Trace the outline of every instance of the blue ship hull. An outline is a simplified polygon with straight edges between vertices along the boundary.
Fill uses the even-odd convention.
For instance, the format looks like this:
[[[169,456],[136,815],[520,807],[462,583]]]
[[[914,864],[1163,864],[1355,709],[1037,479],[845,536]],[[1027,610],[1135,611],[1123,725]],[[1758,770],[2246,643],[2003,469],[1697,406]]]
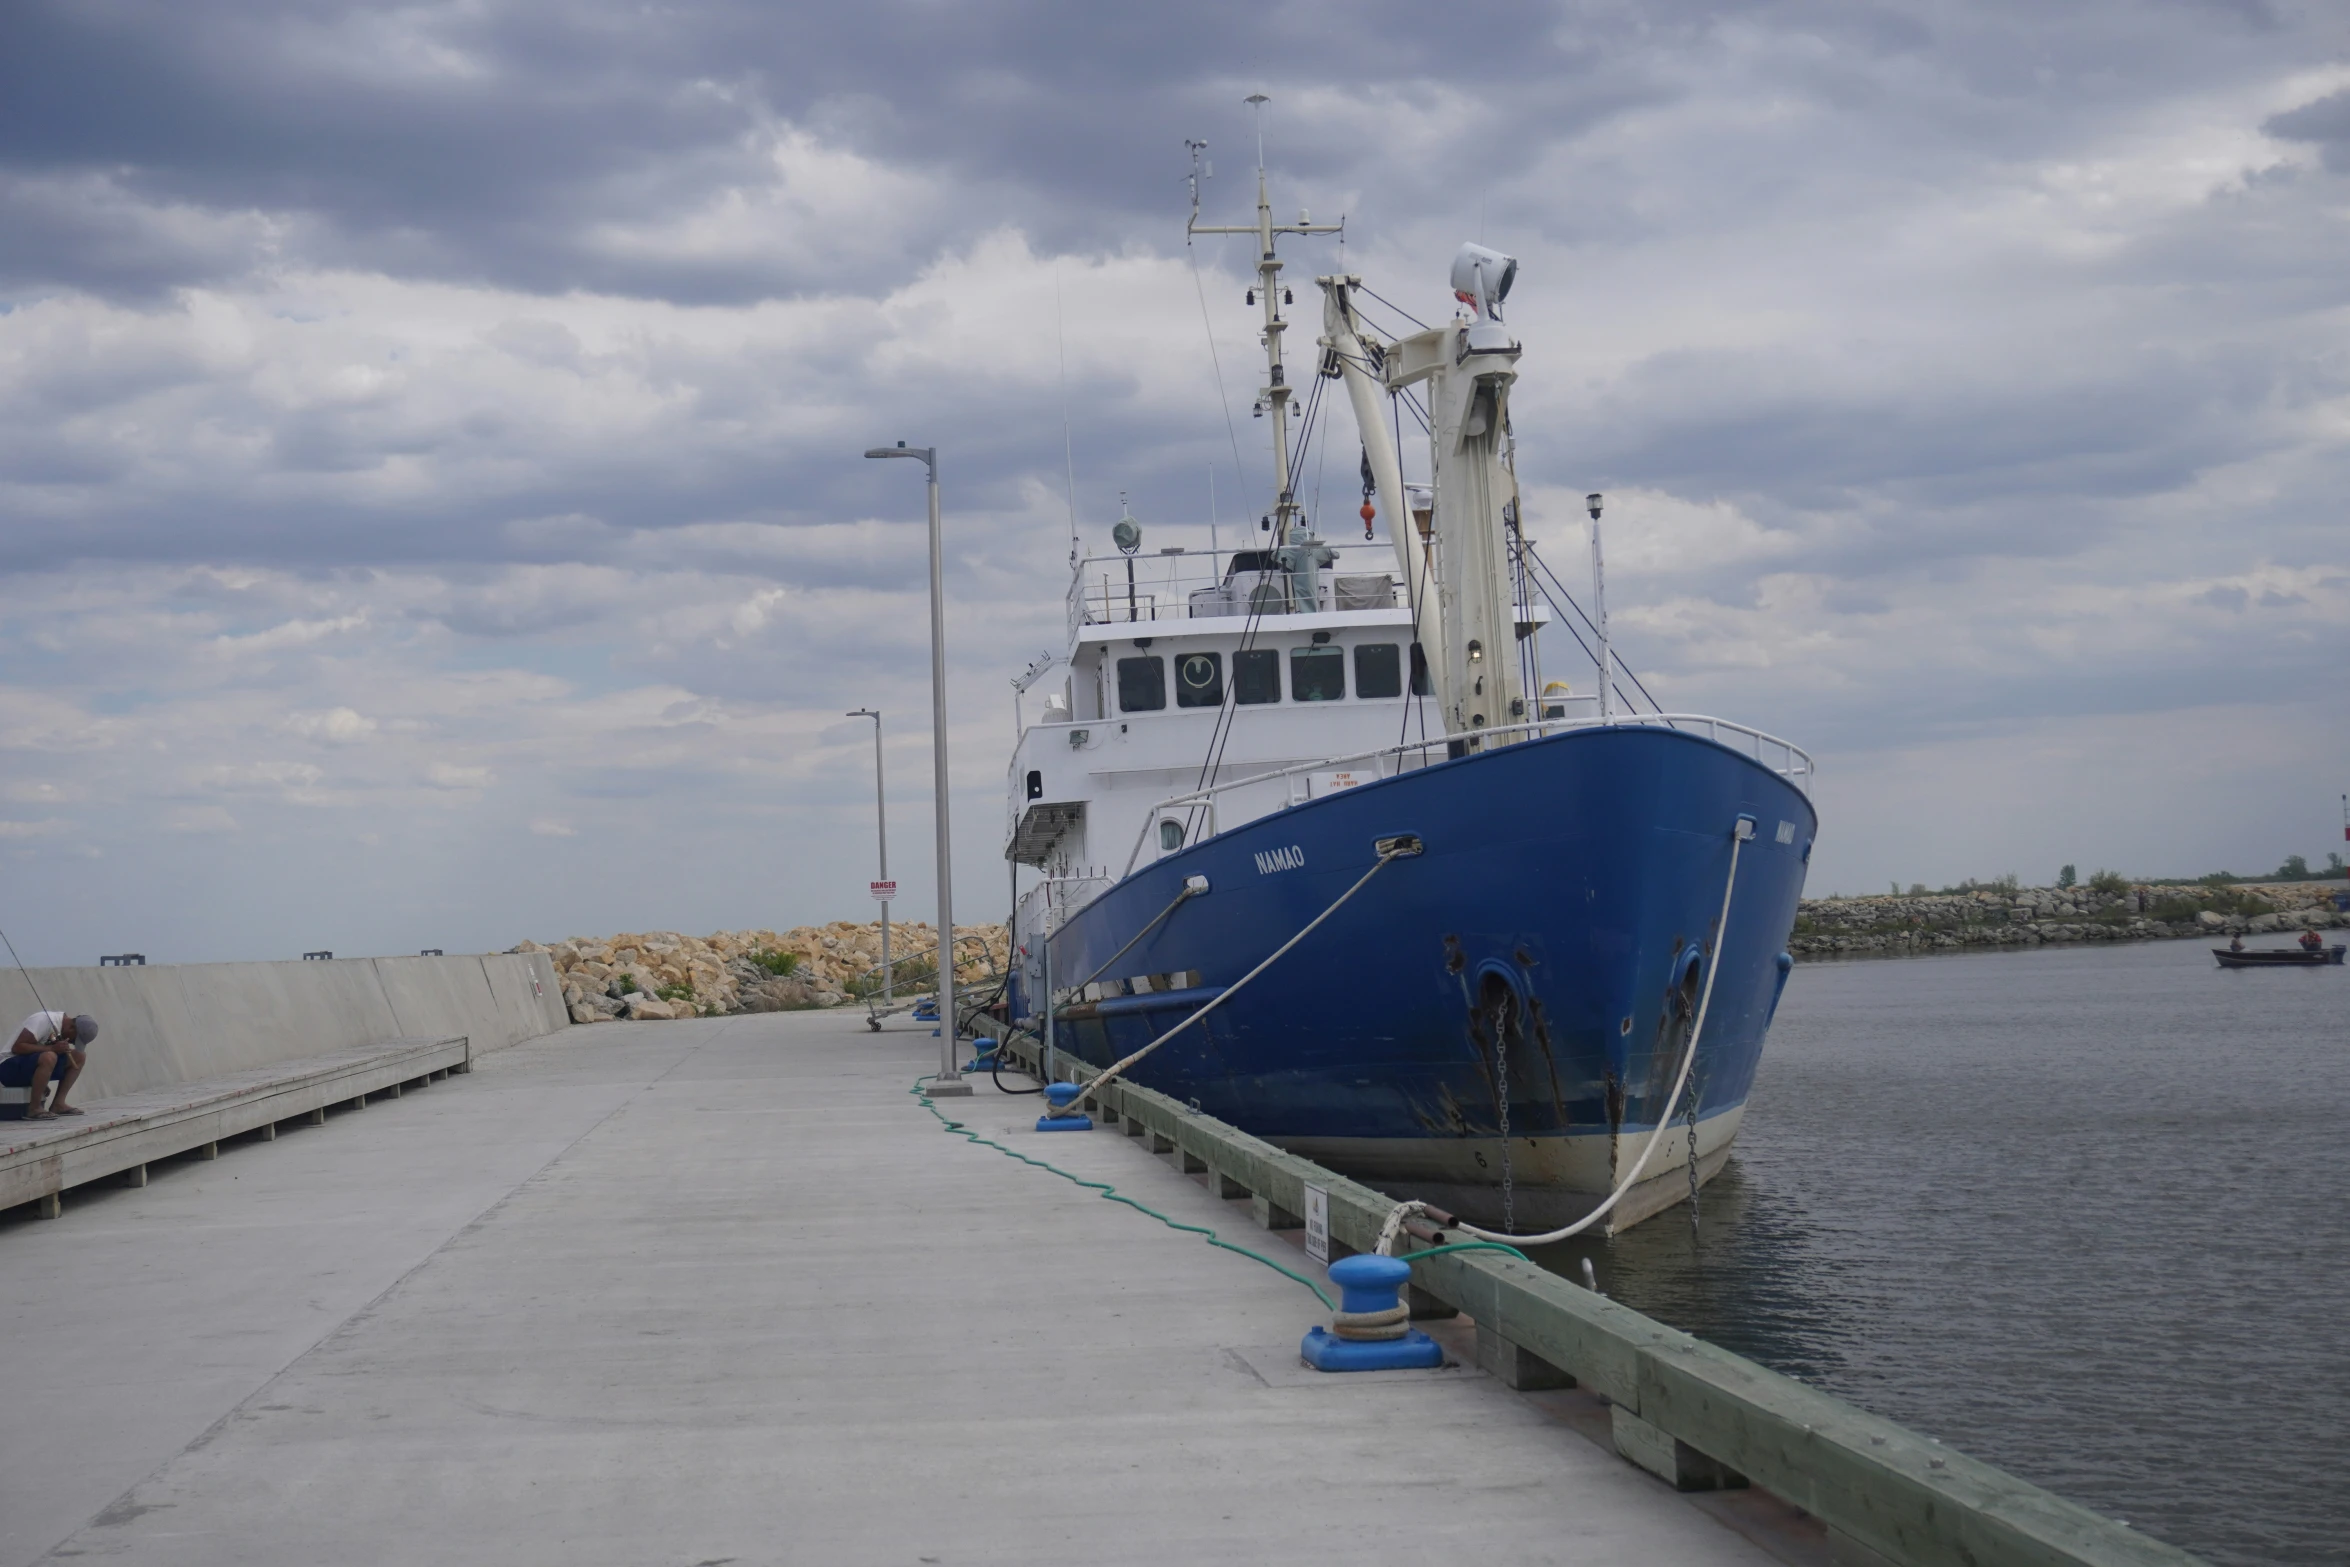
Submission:
[[[1689,731],[1626,726],[1579,729],[1441,763],[1299,804],[1206,839],[1129,876],[1073,915],[1051,941],[1052,984],[1062,990],[1116,958],[1114,967],[1059,1010],[1055,1046],[1100,1067],[1149,1042],[1238,980],[1334,902],[1376,859],[1374,840],[1413,833],[1425,852],[1393,863],[1265,974],[1132,1069],[1133,1080],[1398,1196],[1421,1197],[1483,1223],[1545,1228],[1585,1214],[1636,1161],[1667,1100],[1709,962],[1719,966],[1692,1080],[1700,1124],[1693,1140],[1680,1114],[1608,1227],[1621,1228],[1687,1194],[1692,1140],[1701,1180],[1727,1157],[1790,964],[1785,952],[1817,823],[1805,794],[1755,760]],[[1121,957],[1117,951],[1168,905],[1191,875],[1211,884]],[[1738,816],[1753,817],[1726,922],[1720,916]]]

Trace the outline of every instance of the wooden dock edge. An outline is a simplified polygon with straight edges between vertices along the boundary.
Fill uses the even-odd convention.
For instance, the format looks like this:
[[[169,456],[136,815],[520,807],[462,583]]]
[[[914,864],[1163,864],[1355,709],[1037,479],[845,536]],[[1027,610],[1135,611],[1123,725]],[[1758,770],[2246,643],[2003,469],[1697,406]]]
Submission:
[[[1644,1316],[1548,1271],[1493,1251],[1448,1254],[1414,1264],[1413,1289],[1473,1318],[1481,1329],[1537,1358],[1610,1401],[1617,1410],[1821,1520],[1838,1537],[1903,1567],[2192,1567],[2199,1559],[1825,1393]],[[1306,1185],[1327,1191],[1332,1251],[1372,1249],[1393,1200],[1156,1092],[1119,1081],[1081,1101],[1099,1121],[1121,1121],[1156,1150],[1174,1150],[1187,1171],[1204,1167],[1220,1193],[1248,1192],[1259,1213],[1303,1214]],[[1032,1040],[1013,1039],[1002,1050],[1035,1075],[1040,1052]],[[1054,1064],[1060,1080],[1087,1083],[1097,1071],[1061,1053]]]
[[[398,1094],[405,1085],[471,1071],[472,1051],[468,1036],[391,1038],[373,1046],[278,1064],[227,1077],[96,1101],[86,1121],[0,1123],[0,1210],[40,1202],[45,1216],[56,1217],[64,1191],[112,1176],[128,1175],[142,1185],[145,1165],[191,1151],[214,1155],[220,1142],[256,1131],[272,1137],[278,1124],[300,1118],[322,1123],[328,1106],[345,1103],[363,1104],[373,1094]]]

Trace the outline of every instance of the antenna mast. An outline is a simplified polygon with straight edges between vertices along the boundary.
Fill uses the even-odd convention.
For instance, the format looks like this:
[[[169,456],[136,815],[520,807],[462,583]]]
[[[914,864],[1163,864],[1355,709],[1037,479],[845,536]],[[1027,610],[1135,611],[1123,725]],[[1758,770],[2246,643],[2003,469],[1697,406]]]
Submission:
[[[1073,451],[1066,372],[1065,330],[1061,288],[1060,259],[1057,255],[1054,262],[1054,278],[1059,387],[1064,431],[1066,494],[1070,540],[1069,563],[1074,572],[1080,556],[1078,524],[1074,504]]]
[[[1282,264],[1275,252],[1276,235],[1343,234],[1344,223],[1314,225],[1302,208],[1296,224],[1275,224],[1270,208],[1263,154],[1262,110],[1269,97],[1259,92],[1244,100],[1255,109],[1258,146],[1257,221],[1249,226],[1204,226],[1198,221],[1199,191],[1205,142],[1188,142],[1194,159],[1191,186],[1193,209],[1186,236],[1249,234],[1258,238],[1257,288],[1264,314],[1261,336],[1267,354],[1268,380],[1259,393],[1258,412],[1271,412],[1276,488],[1274,545],[1285,545],[1298,511],[1290,467],[1288,412],[1293,390],[1287,383],[1282,345],[1287,323],[1281,313],[1282,297],[1279,279]]]

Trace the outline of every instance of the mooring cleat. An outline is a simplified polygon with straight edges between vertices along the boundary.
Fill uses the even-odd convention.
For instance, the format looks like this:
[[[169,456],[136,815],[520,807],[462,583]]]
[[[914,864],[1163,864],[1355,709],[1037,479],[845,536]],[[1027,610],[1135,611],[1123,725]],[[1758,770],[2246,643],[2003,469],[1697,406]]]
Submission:
[[[1038,1119],[1035,1129],[1041,1132],[1052,1131],[1084,1131],[1093,1129],[1094,1123],[1090,1115],[1079,1114],[1049,1114]],[[1046,1087],[1046,1097],[1056,1112],[1065,1111],[1083,1091],[1081,1085],[1066,1083],[1055,1083]]]
[[[1317,1325],[1301,1341],[1301,1358],[1315,1369],[1328,1372],[1435,1368],[1445,1363],[1443,1348],[1421,1331],[1405,1327],[1396,1335],[1393,1330],[1407,1321],[1407,1309],[1400,1303],[1400,1291],[1410,1276],[1410,1264],[1396,1257],[1357,1254],[1330,1264],[1329,1277],[1341,1286],[1342,1300],[1336,1324],[1392,1336],[1354,1337]]]

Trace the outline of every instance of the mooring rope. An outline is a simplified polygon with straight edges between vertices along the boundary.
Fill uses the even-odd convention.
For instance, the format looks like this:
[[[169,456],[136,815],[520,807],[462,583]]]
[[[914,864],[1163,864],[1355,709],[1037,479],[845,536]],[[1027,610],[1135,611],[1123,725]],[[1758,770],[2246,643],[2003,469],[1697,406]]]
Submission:
[[[1170,916],[1182,903],[1206,890],[1205,877],[1188,878],[1173,900],[1129,939],[1127,943],[1114,953],[1085,978],[1068,989],[1081,991],[1095,980]],[[1047,1006],[1055,1005],[1052,998],[1046,997]],[[1048,942],[1052,939],[1048,932],[1043,939]]]
[[[1401,1339],[1409,1332],[1409,1305],[1400,1304],[1387,1310],[1368,1312],[1349,1312],[1341,1309],[1333,1314],[1332,1331],[1335,1336],[1362,1341],[1381,1341]]]
[[[1487,1229],[1456,1219],[1448,1226],[1491,1242],[1520,1245],[1548,1245],[1578,1235],[1612,1210],[1638,1181],[1670,1127],[1695,1061],[1720,964],[1742,848],[1753,830],[1751,819],[1742,816],[1733,831],[1731,859],[1719,916],[1714,960],[1710,965],[1689,1040],[1665,1106],[1645,1147],[1629,1172],[1603,1202],[1575,1223],[1544,1234],[1521,1235]],[[1376,1250],[1383,1255],[1391,1254],[1394,1241],[1407,1217],[1428,1211],[1427,1204],[1415,1201],[1397,1204],[1383,1225]],[[1693,1131],[1689,1156],[1693,1163],[1697,1156]]]
[[[1341,896],[1247,974],[1169,1030],[1110,1066],[1085,1085],[1088,1096],[1098,1091],[1142,1059],[1232,998],[1331,916],[1392,861],[1420,853],[1417,839],[1392,844],[1381,850],[1375,863]],[[1070,1104],[1047,1113],[1055,1119],[1080,1114],[1081,1096]]]

